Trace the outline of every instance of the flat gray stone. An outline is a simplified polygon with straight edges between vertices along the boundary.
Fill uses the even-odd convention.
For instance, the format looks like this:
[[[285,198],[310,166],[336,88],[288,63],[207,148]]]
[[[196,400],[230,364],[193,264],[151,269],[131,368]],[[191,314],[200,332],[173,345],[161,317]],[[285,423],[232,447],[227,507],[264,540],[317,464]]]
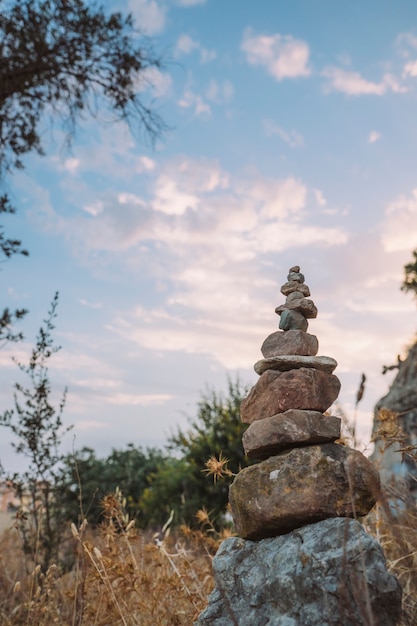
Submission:
[[[284,536],[254,542],[235,537],[224,540],[213,560],[213,572],[216,586],[209,598],[208,606],[200,615],[195,626],[371,626],[395,626],[401,617],[401,588],[396,578],[387,571],[385,558],[378,542],[366,532],[358,521],[341,518],[328,520],[306,526]]]
[[[268,370],[286,371],[299,368],[311,368],[331,374],[337,366],[337,361],[331,357],[323,356],[282,355],[259,360],[254,366],[255,372],[260,375]]]
[[[288,330],[286,331],[277,331],[269,335],[264,341],[261,348],[261,352],[265,358],[284,355],[292,355],[313,356],[317,355],[319,343],[316,336],[305,332],[301,330]]]
[[[332,442],[340,438],[341,424],[341,419],[334,416],[326,416],[319,412],[290,409],[284,413],[278,414],[268,418],[254,421],[243,434],[242,441],[245,452],[250,458],[264,459],[277,454],[283,450],[292,447],[304,445],[312,445],[320,443]]]

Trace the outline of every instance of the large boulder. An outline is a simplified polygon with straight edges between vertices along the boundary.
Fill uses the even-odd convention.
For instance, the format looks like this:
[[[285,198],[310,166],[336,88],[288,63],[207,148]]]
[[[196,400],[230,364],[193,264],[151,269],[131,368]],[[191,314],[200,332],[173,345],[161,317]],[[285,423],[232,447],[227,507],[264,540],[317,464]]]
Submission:
[[[248,423],[284,412],[289,409],[315,410],[323,413],[330,407],[337,398],[340,390],[340,380],[334,375],[311,368],[299,368],[283,372],[272,370],[265,371],[261,376],[241,405],[241,418],[243,422]]]
[[[238,538],[229,538],[224,541],[213,560],[213,570],[216,587],[209,599],[209,603],[196,622],[196,626],[367,626],[395,626],[398,622],[401,610],[401,588],[395,577],[388,573],[384,556],[378,542],[365,532],[359,521],[340,518],[331,519],[301,528],[286,535],[254,542]]]
[[[367,458],[360,452],[341,445],[330,443],[290,449],[244,469],[237,474],[230,488],[229,497],[232,514],[238,535],[246,539],[257,540],[286,533],[298,527],[332,517],[352,517],[366,515],[377,501],[379,494],[379,479],[378,472]]]

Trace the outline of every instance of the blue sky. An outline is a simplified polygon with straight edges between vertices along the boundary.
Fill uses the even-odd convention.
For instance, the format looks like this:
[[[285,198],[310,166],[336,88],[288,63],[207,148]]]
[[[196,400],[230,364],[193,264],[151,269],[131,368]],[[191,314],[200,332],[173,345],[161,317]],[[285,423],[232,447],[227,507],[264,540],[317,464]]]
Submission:
[[[140,445],[162,445],[177,425],[185,427],[205,386],[226,389],[228,376],[253,385],[258,377],[253,371],[264,338],[279,327],[274,308],[285,300],[279,291],[291,265],[300,265],[320,314],[308,329],[319,337],[319,353],[337,359],[342,388],[339,400],[350,416],[362,371],[369,379],[358,417],[360,436],[369,441],[373,405],[387,390],[393,375],[381,376],[382,365],[393,363],[411,341],[416,328],[415,302],[399,290],[404,267],[417,243],[417,4],[406,0],[339,3],[322,0],[248,2],[244,0],[129,0],[106,2],[110,9],[132,10],[137,22],[167,56],[165,69],[148,74],[142,97],[152,99],[171,130],[151,148],[102,115],[102,125],[87,118],[77,133],[71,152],[64,151],[62,132],[45,120],[44,135],[47,157],[28,156],[25,171],[8,180],[19,214],[7,221],[8,232],[21,238],[30,251],[29,259],[14,259],[2,268],[5,304],[28,307],[30,314],[21,325],[28,341],[0,351],[1,403],[4,408],[12,406],[12,384],[19,376],[10,354],[24,359],[56,289],[61,293],[55,338],[63,346],[50,365],[55,390],[69,389],[64,421],[75,426],[64,446],[92,446],[100,455],[131,442]],[[6,464],[13,465],[7,438],[2,439],[0,454]]]

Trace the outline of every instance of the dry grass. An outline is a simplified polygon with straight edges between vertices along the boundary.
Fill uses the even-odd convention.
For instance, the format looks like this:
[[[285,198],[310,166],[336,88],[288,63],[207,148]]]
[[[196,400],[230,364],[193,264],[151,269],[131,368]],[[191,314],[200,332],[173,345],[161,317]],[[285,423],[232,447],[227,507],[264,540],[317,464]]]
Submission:
[[[76,565],[70,573],[62,575],[54,564],[43,575],[39,567],[31,567],[21,549],[17,530],[11,529],[2,536],[0,543],[0,623],[4,626],[49,626],[56,623],[62,626],[97,625],[190,626],[206,604],[208,595],[212,589],[211,559],[219,544],[219,538],[184,528],[171,537],[166,530],[153,537],[136,531],[132,522],[126,518],[121,497],[116,494],[107,497],[103,503],[106,520],[99,532],[92,533],[85,522],[78,528],[72,526]]]
[[[203,530],[197,532],[183,527],[170,534],[169,523],[157,534],[138,532],[125,513],[123,498],[119,492],[106,497],[102,504],[106,520],[98,531],[91,531],[85,520],[79,528],[72,524],[72,544],[75,566],[69,573],[62,574],[57,566],[53,564],[45,574],[24,554],[17,525],[0,536],[0,625],[5,626],[109,626],[190,626],[206,605],[208,596],[213,587],[211,560],[225,534],[221,537],[213,531],[208,512],[203,509],[196,514]],[[391,491],[363,521],[367,531],[378,539],[387,558],[388,569],[399,578],[403,590],[403,617],[399,626],[417,626],[417,506],[399,492]],[[215,477],[227,471],[227,459],[211,459],[207,466],[207,472]],[[399,439],[385,418],[381,424],[389,431],[384,438],[388,446]],[[412,453],[409,448],[402,448],[408,454]],[[350,435],[354,439],[355,429]]]

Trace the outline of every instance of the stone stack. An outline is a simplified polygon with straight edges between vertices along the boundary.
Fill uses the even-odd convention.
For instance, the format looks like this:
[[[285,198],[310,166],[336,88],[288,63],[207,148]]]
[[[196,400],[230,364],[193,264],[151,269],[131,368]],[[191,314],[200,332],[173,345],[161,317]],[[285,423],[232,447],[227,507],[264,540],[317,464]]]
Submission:
[[[337,398],[340,390],[340,380],[332,373],[338,363],[332,358],[318,355],[318,341],[316,336],[307,333],[308,320],[317,316],[317,310],[299,267],[290,268],[287,281],[280,289],[286,297],[286,302],[275,309],[280,318],[279,330],[266,337],[261,349],[264,358],[255,364],[255,371],[261,376],[241,405],[241,419],[250,425],[242,438],[246,455],[262,461],[241,471],[230,488],[230,505],[238,534],[245,539],[257,540],[282,534],[304,525],[329,518],[364,516],[377,500],[379,483],[378,474],[370,462],[359,452],[334,442],[340,437],[341,419],[325,413]]]
[[[318,356],[318,339],[307,332],[308,320],[317,316],[317,310],[299,267],[290,268],[287,282],[280,288],[287,301],[275,309],[280,318],[279,330],[266,337],[261,349],[264,358],[255,364],[259,379],[241,405],[241,419],[249,425],[242,439],[247,455],[259,461],[238,473],[230,489],[229,499],[238,537],[225,539],[213,561],[213,570],[216,586],[210,597],[208,606],[198,618],[197,626],[252,626],[259,624],[282,626],[368,626],[392,626],[398,622],[401,610],[401,589],[397,580],[387,571],[384,556],[378,542],[366,533],[356,517],[366,515],[376,502],[379,491],[379,476],[372,464],[359,452],[334,442],[340,437],[340,419],[325,413],[339,395],[340,382],[333,372],[338,363],[330,357]]]

